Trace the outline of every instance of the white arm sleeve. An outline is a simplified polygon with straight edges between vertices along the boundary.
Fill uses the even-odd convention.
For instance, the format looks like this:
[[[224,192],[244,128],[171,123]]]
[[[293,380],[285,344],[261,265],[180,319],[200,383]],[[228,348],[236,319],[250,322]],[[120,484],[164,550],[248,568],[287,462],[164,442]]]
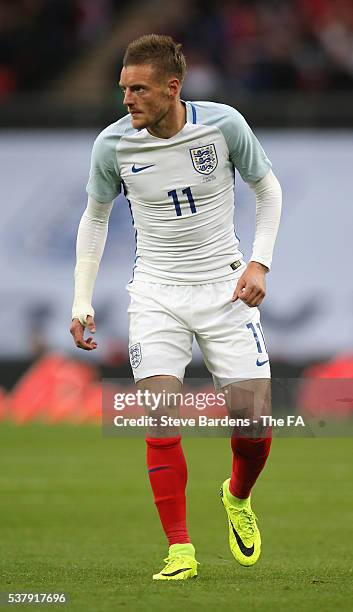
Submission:
[[[76,248],[76,256],[75,279],[74,301],[72,311],[72,318],[78,318],[84,326],[86,323],[86,319],[88,315],[94,316],[94,311],[91,304],[92,300],[94,285],[107,238],[109,217],[113,206],[113,202],[107,203],[102,203],[98,202],[89,196],[87,207],[84,212],[81,219],[78,230]]]
[[[265,177],[255,183],[249,183],[256,196],[256,220],[255,235],[251,260],[263,264],[269,269],[271,265],[273,250],[277,234],[280,219],[282,202],[282,191],[278,180],[272,171],[273,170],[269,170]]]

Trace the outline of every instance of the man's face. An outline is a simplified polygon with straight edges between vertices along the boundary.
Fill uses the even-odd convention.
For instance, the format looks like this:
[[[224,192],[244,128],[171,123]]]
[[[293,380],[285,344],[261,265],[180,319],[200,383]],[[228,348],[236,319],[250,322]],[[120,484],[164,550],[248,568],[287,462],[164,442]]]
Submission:
[[[120,85],[124,92],[124,102],[132,118],[132,126],[136,129],[140,129],[154,126],[165,116],[169,109],[174,97],[171,93],[170,81],[166,78],[162,78],[153,65],[147,64],[140,65],[130,65],[122,68],[119,86]]]

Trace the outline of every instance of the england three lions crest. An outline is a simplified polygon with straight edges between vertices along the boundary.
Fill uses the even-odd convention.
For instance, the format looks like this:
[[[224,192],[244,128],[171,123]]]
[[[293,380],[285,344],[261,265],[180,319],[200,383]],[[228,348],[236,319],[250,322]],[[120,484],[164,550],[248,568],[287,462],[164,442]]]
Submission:
[[[135,344],[130,346],[129,349],[130,361],[132,368],[136,368],[140,365],[142,358],[142,354],[140,342]]]
[[[191,157],[193,165],[196,171],[202,174],[207,175],[211,174],[216,168],[218,164],[218,160],[215,146],[214,144],[210,144],[204,146],[192,148],[190,150]]]

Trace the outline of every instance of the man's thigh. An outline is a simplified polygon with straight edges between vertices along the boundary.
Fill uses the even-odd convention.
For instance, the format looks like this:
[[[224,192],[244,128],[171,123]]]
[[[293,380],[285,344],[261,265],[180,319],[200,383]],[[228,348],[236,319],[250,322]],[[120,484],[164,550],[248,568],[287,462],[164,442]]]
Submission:
[[[130,361],[135,381],[158,375],[165,375],[174,376],[182,382],[184,377],[185,367],[191,361],[192,351],[193,332],[188,328],[187,316],[189,309],[189,287],[157,284],[134,281],[129,287],[130,298],[129,315],[129,349]]]
[[[235,302],[231,301],[234,285],[234,281],[224,283],[214,283],[204,295],[199,294],[203,305],[195,315],[195,334],[207,367],[213,376],[216,387],[222,388],[234,381],[253,379],[267,379],[271,377],[269,358],[260,319],[260,313],[258,308],[251,308],[239,299]]]

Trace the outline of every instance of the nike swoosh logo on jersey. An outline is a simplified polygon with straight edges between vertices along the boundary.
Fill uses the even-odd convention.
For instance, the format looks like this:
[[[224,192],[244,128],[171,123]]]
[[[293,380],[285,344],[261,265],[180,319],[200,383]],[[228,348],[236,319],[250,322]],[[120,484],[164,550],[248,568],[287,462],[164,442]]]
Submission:
[[[132,167],[132,171],[133,173],[137,173],[149,168],[155,165],[155,164],[148,165],[139,167],[136,167],[135,163]]]
[[[254,544],[250,547],[246,547],[236,530],[232,522],[230,520],[232,528],[232,529],[238,545],[240,550],[244,556],[249,557],[254,553]]]
[[[262,361],[261,361],[258,359],[257,358],[256,364],[257,366],[261,366],[269,362],[269,359]]]

